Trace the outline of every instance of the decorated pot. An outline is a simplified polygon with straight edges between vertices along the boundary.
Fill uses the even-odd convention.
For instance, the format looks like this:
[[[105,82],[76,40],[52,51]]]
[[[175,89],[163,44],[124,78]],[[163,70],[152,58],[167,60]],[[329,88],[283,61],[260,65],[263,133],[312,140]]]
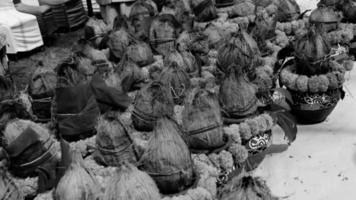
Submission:
[[[294,103],[292,107],[292,112],[297,119],[299,123],[304,124],[314,124],[322,122],[329,116],[336,106],[338,102],[341,98],[341,93],[339,88],[334,90],[329,90],[325,92],[316,93],[304,92],[299,92],[290,90]]]

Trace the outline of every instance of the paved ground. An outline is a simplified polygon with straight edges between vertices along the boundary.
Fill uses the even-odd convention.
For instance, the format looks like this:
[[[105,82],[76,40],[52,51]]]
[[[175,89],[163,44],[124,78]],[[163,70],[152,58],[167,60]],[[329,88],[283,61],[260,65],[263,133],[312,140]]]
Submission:
[[[336,108],[325,122],[317,125],[299,126],[298,130],[297,140],[285,152],[269,155],[263,162],[260,167],[256,170],[255,174],[266,179],[273,193],[278,196],[288,200],[350,200],[355,199],[356,193],[356,88],[356,69],[347,75],[348,80],[346,84],[347,92],[346,98],[338,104]],[[273,139],[275,144],[283,144],[282,135],[279,135]]]

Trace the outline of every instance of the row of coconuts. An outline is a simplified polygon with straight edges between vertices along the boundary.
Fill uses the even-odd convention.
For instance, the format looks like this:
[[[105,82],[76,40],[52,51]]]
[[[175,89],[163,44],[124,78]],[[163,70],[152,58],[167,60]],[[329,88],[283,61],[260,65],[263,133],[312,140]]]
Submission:
[[[300,63],[307,63],[300,74],[306,77],[331,73],[337,81],[344,76],[345,58],[335,61],[331,70],[323,70],[329,64],[317,65],[313,63],[330,52],[324,28],[317,28],[305,36],[305,30],[313,26],[300,12],[299,7],[294,0],[217,2],[228,7],[216,7],[213,1],[192,1],[154,2],[148,0],[135,2],[128,17],[118,16],[113,28],[106,26],[101,20],[90,19],[85,30],[85,38],[78,41],[72,49],[73,55],[61,63],[54,71],[40,65],[31,78],[28,93],[31,97],[30,102],[25,94],[18,94],[12,87],[12,82],[3,77],[1,81],[1,123],[2,135],[0,156],[1,166],[0,197],[7,199],[20,199],[31,196],[37,199],[111,199],[188,199],[194,200],[217,199],[273,199],[265,183],[258,178],[247,176],[243,169],[251,168],[253,153],[261,153],[268,146],[270,133],[275,124],[281,124],[290,142],[295,139],[296,129],[295,123],[289,115],[279,115],[294,106],[286,98],[276,99],[276,82],[279,73],[285,76],[295,65],[299,70]],[[280,66],[277,59],[292,55],[297,54],[296,64]],[[297,27],[294,31],[284,32],[280,25],[292,23]],[[297,81],[289,84],[297,88],[300,82],[292,69],[288,75]],[[291,79],[281,77],[282,85],[289,86],[282,81]],[[47,127],[38,123],[51,121]],[[155,7],[162,4],[160,14]],[[346,54],[339,50],[337,56]],[[304,22],[294,23],[299,18]],[[70,141],[69,147],[64,140]]]

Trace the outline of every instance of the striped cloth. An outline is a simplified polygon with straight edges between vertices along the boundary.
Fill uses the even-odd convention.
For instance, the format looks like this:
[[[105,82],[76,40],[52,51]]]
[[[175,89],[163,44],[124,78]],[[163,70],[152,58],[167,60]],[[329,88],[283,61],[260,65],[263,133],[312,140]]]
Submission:
[[[97,4],[96,0],[90,0],[92,4],[94,14],[95,13],[100,13],[100,7],[98,3]],[[87,0],[82,0],[83,5],[86,11],[88,11]]]
[[[7,49],[7,53],[11,54],[15,54],[18,52],[24,52],[32,50],[43,45],[43,41],[37,20],[35,16],[19,12],[15,8],[11,0],[0,0],[0,24],[2,31],[6,33]]]

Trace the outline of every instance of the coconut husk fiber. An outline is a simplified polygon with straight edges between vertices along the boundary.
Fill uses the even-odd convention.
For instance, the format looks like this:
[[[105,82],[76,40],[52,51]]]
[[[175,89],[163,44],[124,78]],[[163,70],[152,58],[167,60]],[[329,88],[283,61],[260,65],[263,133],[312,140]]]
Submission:
[[[214,93],[204,88],[198,88],[193,89],[189,94],[185,102],[184,107],[183,114],[182,112],[183,129],[188,138],[189,147],[194,149],[201,150],[209,150],[221,147],[224,143],[223,133],[222,120],[218,96]]]
[[[160,200],[161,198],[159,191],[153,179],[146,173],[137,169],[136,167],[131,164],[125,162],[117,169],[116,169],[115,173],[109,181],[108,187],[105,191],[103,198],[103,200],[115,200],[119,199],[130,200]]]
[[[165,117],[158,120],[152,136],[149,141],[148,146],[140,161],[140,169],[147,172],[155,181],[162,194],[171,194],[180,192],[191,186],[193,183],[193,164],[189,148],[181,136],[183,136],[177,124],[173,121]]]
[[[133,122],[133,126],[134,126],[136,130],[143,131],[152,131],[155,125],[157,119],[163,116],[173,116],[174,112],[174,105],[173,98],[170,91],[169,87],[158,81],[152,81],[141,89],[136,96],[133,105],[134,107],[133,112],[131,117]]]
[[[95,200],[99,199],[100,191],[99,183],[93,175],[92,172],[85,168],[83,163],[83,159],[80,152],[74,149],[75,150],[70,150],[70,157],[71,163],[67,168],[63,176],[59,181],[54,193],[55,200]]]
[[[30,94],[32,98],[41,98],[46,97],[53,96],[55,91],[57,79],[56,73],[51,69],[44,66],[43,66],[41,62],[38,67],[34,72],[30,80],[29,89],[29,94]]]
[[[176,62],[180,69],[181,68],[182,69],[192,77],[197,75],[199,72],[199,66],[196,59],[193,54],[188,51],[183,51],[179,52],[175,50],[167,54],[167,55],[164,60],[164,64],[167,66],[171,65],[171,63]]]
[[[141,67],[152,64],[154,61],[153,53],[152,52],[151,47],[147,44],[143,42],[139,42],[137,39],[136,42],[128,47],[127,52],[127,54],[131,60]]]
[[[0,170],[0,199],[9,200],[23,200],[24,198],[21,192],[14,182],[10,177],[8,173],[5,169],[1,167]]]
[[[330,43],[322,36],[323,35],[312,27],[307,34],[299,38],[295,42],[294,47],[296,60],[297,70],[297,74],[308,75],[322,74],[328,72],[328,63],[323,61],[323,58],[330,53],[331,49]]]
[[[156,53],[163,55],[165,55],[175,49],[176,44],[175,40],[177,39],[178,35],[178,29],[180,25],[172,14],[161,14],[153,19],[149,32],[149,39],[152,49],[156,51]]]
[[[127,53],[126,53],[123,58],[120,62],[115,70],[115,73],[119,74],[121,81],[121,87],[124,92],[129,92],[135,90],[140,89],[145,81],[145,77],[142,71],[139,67],[130,57]]]
[[[196,20],[199,22],[205,22],[213,20],[217,18],[218,17],[217,12],[215,5],[215,1],[211,0],[197,0],[195,1],[191,1],[191,6],[192,10],[196,17]]]
[[[252,114],[257,111],[257,99],[256,94],[257,90],[255,86],[250,82],[248,80],[246,76],[242,71],[242,68],[237,66],[230,66],[229,74],[222,82],[220,89],[219,97],[220,103],[223,113],[226,117],[235,118],[241,118]]]
[[[132,142],[128,134],[127,130],[123,124],[120,120],[115,112],[111,112],[99,117],[96,128],[97,132],[96,143],[96,150],[94,154],[94,159],[99,163],[106,166],[120,166],[120,162],[126,161],[131,163],[136,164],[136,156],[133,147]]]
[[[235,200],[237,199],[242,200],[277,200],[278,198],[272,196],[271,192],[269,188],[266,184],[265,181],[260,178],[257,178],[249,176],[238,176],[233,178],[230,182],[226,184],[222,190],[220,192],[219,196],[221,200]]]
[[[129,17],[130,22],[133,29],[133,32],[137,37],[138,38],[146,40],[148,37],[149,28],[151,23],[152,18],[155,14],[155,11],[153,6],[148,1],[142,0],[138,0],[140,1],[137,1],[132,5]]]
[[[217,61],[216,66],[222,71],[226,73],[228,72],[228,68],[232,65],[238,66],[242,67],[244,72],[251,73],[254,69],[255,65],[257,65],[257,61],[259,56],[261,55],[257,44],[255,40],[245,31],[241,30],[222,45],[220,47],[218,50]]]
[[[163,84],[168,86],[170,88],[172,95],[174,103],[179,105],[182,104],[187,93],[190,88],[190,82],[189,75],[185,72],[186,71],[180,67],[176,62],[171,62],[168,67],[163,70],[160,76],[160,80]]]

